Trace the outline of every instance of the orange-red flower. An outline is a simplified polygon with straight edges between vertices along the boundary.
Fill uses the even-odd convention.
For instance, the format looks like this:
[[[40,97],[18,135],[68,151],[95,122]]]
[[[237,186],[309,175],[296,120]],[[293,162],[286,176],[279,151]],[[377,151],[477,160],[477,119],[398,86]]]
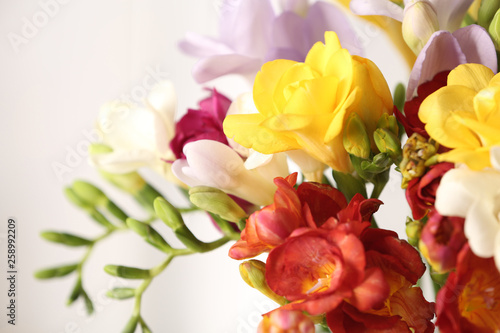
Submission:
[[[291,311],[279,309],[265,315],[258,328],[257,333],[288,333],[292,332],[301,333],[315,333],[314,323],[310,318],[298,311]]]
[[[459,253],[456,270],[450,274],[445,285],[439,292],[437,296],[436,308],[437,318],[436,324],[442,333],[462,332],[467,333],[477,333],[498,332],[500,328],[500,273],[496,267],[493,258],[480,258],[473,254],[468,244]]]

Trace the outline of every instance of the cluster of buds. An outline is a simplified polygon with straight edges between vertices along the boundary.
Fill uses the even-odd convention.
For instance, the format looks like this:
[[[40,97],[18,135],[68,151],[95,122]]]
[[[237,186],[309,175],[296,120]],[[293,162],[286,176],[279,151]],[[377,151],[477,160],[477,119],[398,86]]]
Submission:
[[[400,163],[402,156],[401,143],[399,137],[399,127],[396,118],[392,115],[383,113],[378,122],[372,138],[369,137],[368,132],[365,125],[361,119],[356,113],[352,113],[347,120],[343,136],[343,141],[344,147],[349,154],[352,165],[358,176],[365,181],[371,182],[376,185],[387,180],[390,167],[393,163],[397,165]]]

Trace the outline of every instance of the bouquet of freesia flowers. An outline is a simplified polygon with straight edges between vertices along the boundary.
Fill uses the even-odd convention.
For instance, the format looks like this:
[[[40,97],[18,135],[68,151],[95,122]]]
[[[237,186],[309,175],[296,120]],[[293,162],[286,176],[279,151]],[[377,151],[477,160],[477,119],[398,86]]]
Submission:
[[[94,185],[78,180],[65,190],[69,199],[105,228],[103,234],[93,240],[62,232],[45,232],[41,236],[53,242],[89,248],[84,258],[75,264],[46,269],[35,273],[40,279],[76,274],[78,278],[68,303],[83,298],[90,313],[94,306],[83,285],[82,269],[95,244],[118,230],[129,229],[166,255],[164,261],[150,269],[116,265],[103,267],[110,275],[143,281],[135,288],[114,288],[107,296],[118,299],[135,298],[135,308],[123,332],[150,331],[141,312],[141,297],[155,277],[165,270],[173,258],[210,251],[232,241],[228,260],[243,260],[239,270],[244,281],[277,303],[274,310],[264,313],[257,332],[314,332],[319,329],[334,332],[433,332],[436,326],[443,332],[500,332],[500,78],[497,74],[497,52],[500,48],[500,1],[490,0],[342,0],[337,2],[297,0],[224,0],[221,7],[220,37],[212,38],[190,33],[178,44],[185,53],[200,58],[192,73],[200,84],[228,74],[238,74],[248,78],[254,87],[232,101],[215,88],[207,89],[207,97],[175,123],[176,96],[171,82],[161,83],[152,90],[141,106],[116,101],[103,106],[96,125],[103,141],[90,147],[90,160],[104,178],[136,199],[152,217],[145,220],[134,219]],[[362,56],[363,48],[347,17],[354,14],[367,18],[362,24],[377,24],[386,31],[412,68],[408,82],[395,88],[393,94],[376,64]],[[412,215],[406,220],[407,240],[401,240],[394,231],[379,228],[373,216],[383,202],[378,199],[388,181],[392,165],[401,173],[401,180]],[[193,205],[186,208],[175,207],[137,172],[142,167],[152,168],[180,189]],[[200,240],[184,223],[183,214],[201,210],[207,213],[206,221],[219,229],[222,237],[209,243]],[[431,276],[436,294],[436,303],[425,300],[419,282],[426,272]],[[183,247],[172,247],[155,226],[157,222],[167,224]],[[253,258],[266,252],[265,262]]]

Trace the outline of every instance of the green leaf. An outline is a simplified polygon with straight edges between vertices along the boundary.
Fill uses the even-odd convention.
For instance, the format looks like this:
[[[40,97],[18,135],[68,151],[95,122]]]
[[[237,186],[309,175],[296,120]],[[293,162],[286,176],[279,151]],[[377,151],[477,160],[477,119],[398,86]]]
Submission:
[[[104,268],[105,272],[111,275],[120,277],[128,279],[146,279],[151,277],[150,270],[141,269],[133,267],[124,266],[116,265],[106,265]]]
[[[69,246],[75,246],[73,247],[92,245],[93,241],[74,235],[66,233],[55,232],[51,231],[46,231],[41,233],[41,237],[51,242],[62,244]]]
[[[50,268],[45,269],[35,272],[35,277],[39,279],[47,279],[66,276],[76,270],[78,266],[78,264],[69,264],[71,265],[67,265]]]
[[[127,299],[131,298],[135,296],[135,289],[133,288],[115,288],[113,289],[108,291],[106,294],[108,297],[116,299]]]

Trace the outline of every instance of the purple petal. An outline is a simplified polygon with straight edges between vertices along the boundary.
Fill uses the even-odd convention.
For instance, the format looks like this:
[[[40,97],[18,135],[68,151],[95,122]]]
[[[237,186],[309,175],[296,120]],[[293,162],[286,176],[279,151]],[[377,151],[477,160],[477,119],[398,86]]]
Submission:
[[[439,26],[440,30],[444,30],[453,31],[459,28],[464,17],[473,0],[430,0],[437,14],[438,18]]]
[[[237,53],[247,55],[251,57],[264,58],[267,50],[270,44],[270,33],[275,15],[273,9],[269,0],[253,0],[249,1],[242,0],[238,1],[232,0],[226,0],[221,8],[220,31],[221,41],[234,49]]]
[[[213,38],[200,35],[193,33],[188,32],[185,36],[185,39],[181,40],[178,45],[181,50],[187,54],[196,57],[206,57],[211,56],[217,54],[224,54],[233,53],[234,51],[226,45],[220,42]]]
[[[295,54],[300,54],[299,59],[283,58],[281,59],[287,59],[299,61],[304,61],[308,51],[312,44],[309,43],[309,39],[306,32],[306,24],[305,20],[294,12],[284,12],[274,20],[274,23],[272,32],[273,40],[273,47],[277,49],[291,49],[296,51]],[[268,61],[280,58],[269,57],[269,53],[265,60]]]
[[[271,61],[277,59],[286,59],[295,61],[299,62],[303,62],[305,58],[304,54],[295,49],[289,48],[271,48],[268,52],[268,53],[265,59],[266,62]]]
[[[470,25],[457,30],[453,33],[466,57],[467,63],[473,63],[482,64],[490,68],[495,74],[497,71],[497,57],[495,47],[487,31],[483,28],[477,25]]]
[[[298,14],[305,13],[306,13],[309,6],[308,0],[279,0],[279,4],[282,10],[285,11],[291,11]]]
[[[262,64],[262,60],[238,54],[228,54],[224,55],[217,55],[201,59],[193,68],[193,78],[199,83],[203,83],[223,75],[230,74],[238,74],[247,75],[256,73],[260,68]]]
[[[350,8],[353,13],[359,15],[378,15],[390,17],[396,20],[401,22],[403,19],[403,9],[396,4],[388,0],[351,0],[350,4]]]
[[[438,73],[447,70],[451,70],[457,66],[467,62],[466,57],[461,48],[457,40],[452,34],[447,31],[438,31],[433,34],[418,56],[411,72],[406,95],[406,99],[409,100],[413,98],[417,88],[421,84],[430,80]]]
[[[318,1],[311,6],[306,18],[305,26],[308,32],[308,43],[307,50],[313,46],[318,41],[324,42],[324,35],[325,31],[334,31],[338,36],[342,47],[346,49],[353,55],[361,55],[362,51],[362,47],[356,34],[346,16],[342,11],[335,6],[329,3],[321,1]]]

